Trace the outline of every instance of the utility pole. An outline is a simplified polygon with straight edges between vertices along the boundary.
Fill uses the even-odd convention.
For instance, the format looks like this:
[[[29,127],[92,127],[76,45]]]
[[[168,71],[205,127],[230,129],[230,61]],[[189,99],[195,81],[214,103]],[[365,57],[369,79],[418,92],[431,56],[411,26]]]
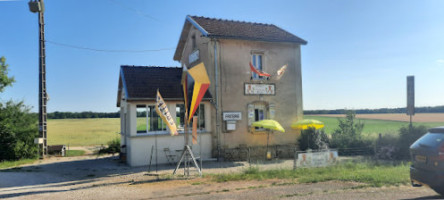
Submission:
[[[39,152],[39,156],[42,160],[47,154],[47,110],[46,108],[48,97],[46,89],[46,72],[45,49],[44,24],[44,4],[43,0],[30,0],[28,4],[29,4],[30,11],[34,13],[38,13],[39,33],[39,138],[36,140],[38,144]]]

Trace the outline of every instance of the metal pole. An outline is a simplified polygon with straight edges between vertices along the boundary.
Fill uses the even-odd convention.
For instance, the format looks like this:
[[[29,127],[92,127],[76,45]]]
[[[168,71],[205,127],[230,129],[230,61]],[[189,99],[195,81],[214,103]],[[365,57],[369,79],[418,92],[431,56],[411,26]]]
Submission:
[[[44,14],[42,10],[38,11],[39,23],[39,137],[43,139],[43,143],[40,158],[44,158],[47,154],[47,108],[46,110],[47,102],[46,79],[46,73],[45,48],[44,25]],[[43,0],[40,0],[40,5],[43,6]]]

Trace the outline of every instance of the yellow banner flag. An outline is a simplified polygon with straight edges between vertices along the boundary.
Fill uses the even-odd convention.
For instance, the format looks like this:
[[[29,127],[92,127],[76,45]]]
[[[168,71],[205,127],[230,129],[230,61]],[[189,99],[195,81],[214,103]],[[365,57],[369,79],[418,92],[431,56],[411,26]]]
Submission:
[[[156,103],[155,107],[156,111],[158,114],[167,125],[169,127],[171,135],[174,136],[174,135],[178,135],[177,129],[174,118],[171,115],[167,107],[167,106],[159,92],[158,90],[157,92],[156,99]]]

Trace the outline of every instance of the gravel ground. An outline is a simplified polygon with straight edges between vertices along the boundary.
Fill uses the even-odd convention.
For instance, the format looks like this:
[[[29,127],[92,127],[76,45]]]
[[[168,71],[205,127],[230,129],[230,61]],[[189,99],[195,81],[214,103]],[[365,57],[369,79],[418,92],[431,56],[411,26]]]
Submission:
[[[408,186],[381,188],[361,188],[362,184],[347,182],[327,182],[311,184],[295,184],[289,180],[241,181],[222,183],[216,183],[200,178],[177,180],[163,180],[158,177],[165,177],[173,172],[174,166],[157,166],[157,174],[155,165],[151,167],[152,171],[147,173],[147,167],[139,167],[131,168],[119,162],[116,157],[108,156],[101,157],[87,156],[66,158],[54,157],[29,165],[14,169],[0,170],[0,199],[405,199],[442,198],[426,187],[416,188]],[[204,164],[203,173],[228,173],[239,172],[249,167],[249,163],[241,162],[227,163],[210,162]],[[254,165],[262,169],[273,168],[292,168],[292,160],[272,162]],[[190,174],[197,175],[193,169]],[[177,174],[183,174],[182,168]]]

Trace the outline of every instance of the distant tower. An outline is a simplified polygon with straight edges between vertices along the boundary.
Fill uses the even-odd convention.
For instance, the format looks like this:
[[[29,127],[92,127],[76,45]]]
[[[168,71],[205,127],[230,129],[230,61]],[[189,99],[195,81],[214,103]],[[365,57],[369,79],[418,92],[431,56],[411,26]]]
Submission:
[[[46,89],[46,72],[45,49],[44,26],[44,4],[43,0],[30,0],[29,5],[30,11],[34,13],[38,13],[39,31],[39,138],[35,141],[38,141],[39,151],[39,155],[42,160],[47,154],[47,115],[46,108],[48,97]]]

